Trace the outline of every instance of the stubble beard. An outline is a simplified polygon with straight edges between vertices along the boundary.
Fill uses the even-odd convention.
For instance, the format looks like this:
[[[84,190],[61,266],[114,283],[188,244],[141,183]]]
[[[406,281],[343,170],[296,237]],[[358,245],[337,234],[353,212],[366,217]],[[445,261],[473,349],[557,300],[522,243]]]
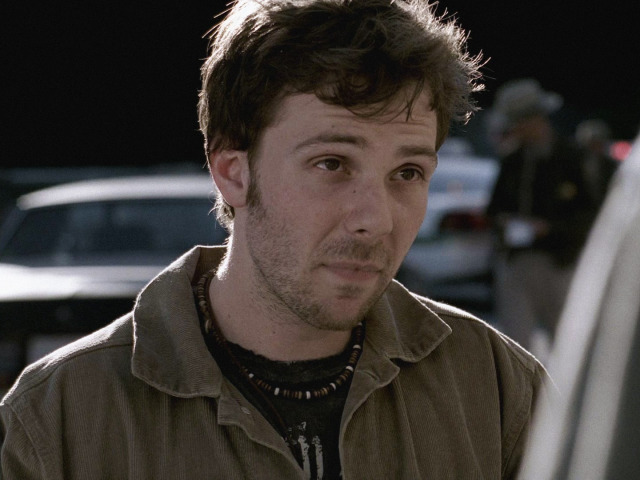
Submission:
[[[363,261],[373,261],[385,266],[373,293],[363,300],[361,305],[353,315],[337,315],[322,300],[315,296],[311,278],[301,273],[301,268],[293,252],[296,247],[288,242],[293,237],[291,227],[283,221],[276,221],[263,205],[258,187],[250,188],[248,206],[247,245],[256,272],[253,290],[269,316],[277,321],[285,321],[292,317],[320,330],[341,331],[348,331],[354,328],[365,316],[385,291],[393,276],[388,253],[382,245],[368,245],[352,240],[336,240],[323,245],[309,262],[310,272],[322,265],[321,259],[343,259]],[[338,288],[338,297],[355,298],[362,295],[362,288],[356,285],[343,285]]]

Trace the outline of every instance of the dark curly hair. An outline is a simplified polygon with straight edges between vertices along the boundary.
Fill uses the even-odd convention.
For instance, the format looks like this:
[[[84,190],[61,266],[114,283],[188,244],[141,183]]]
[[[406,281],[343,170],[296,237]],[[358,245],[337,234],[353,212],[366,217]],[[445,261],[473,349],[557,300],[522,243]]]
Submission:
[[[361,116],[374,116],[384,111],[400,92],[408,92],[404,107],[408,116],[417,97],[426,89],[430,92],[438,121],[436,147],[440,146],[446,137],[452,120],[466,121],[477,108],[470,94],[481,89],[481,54],[471,57],[466,48],[466,34],[453,19],[435,15],[435,4],[416,0],[237,0],[222,22],[212,29],[210,53],[202,68],[202,88],[199,101],[199,120],[207,154],[224,149],[248,150],[250,161],[263,131],[270,123],[281,99],[291,93],[313,93],[324,102],[342,106]],[[220,198],[217,207],[219,221],[230,227],[234,210]]]

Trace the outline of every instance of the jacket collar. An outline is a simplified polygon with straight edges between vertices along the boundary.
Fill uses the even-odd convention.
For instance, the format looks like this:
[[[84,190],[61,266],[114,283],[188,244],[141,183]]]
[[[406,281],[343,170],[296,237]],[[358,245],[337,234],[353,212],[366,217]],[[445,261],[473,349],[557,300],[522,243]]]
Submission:
[[[416,362],[424,358],[436,348],[451,332],[451,328],[434,312],[428,306],[431,302],[410,292],[402,285],[394,280],[389,286],[384,294],[368,314],[366,322],[366,336],[369,344],[382,354],[391,359],[398,359],[408,362]]]
[[[195,247],[169,266],[148,284],[138,296],[133,312],[134,342],[132,361],[132,371],[135,376],[164,392],[178,397],[219,396],[222,388],[223,376],[208,350],[202,336],[192,288],[203,273],[218,266],[225,252],[225,247]],[[366,345],[385,360],[397,358],[409,362],[415,362],[427,356],[451,331],[450,327],[427,306],[427,301],[410,293],[401,285],[394,281],[368,314],[366,322]]]

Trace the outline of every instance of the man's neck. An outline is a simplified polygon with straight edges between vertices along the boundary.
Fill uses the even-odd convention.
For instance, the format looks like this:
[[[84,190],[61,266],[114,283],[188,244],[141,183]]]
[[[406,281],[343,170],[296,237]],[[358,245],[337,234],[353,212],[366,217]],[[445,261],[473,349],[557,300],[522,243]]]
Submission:
[[[343,351],[349,341],[351,331],[339,331],[321,330],[305,322],[284,306],[276,310],[254,292],[251,268],[243,268],[234,255],[233,247],[229,244],[229,250],[211,283],[208,293],[210,302],[218,327],[226,339],[272,360],[288,361],[317,359],[337,354]]]

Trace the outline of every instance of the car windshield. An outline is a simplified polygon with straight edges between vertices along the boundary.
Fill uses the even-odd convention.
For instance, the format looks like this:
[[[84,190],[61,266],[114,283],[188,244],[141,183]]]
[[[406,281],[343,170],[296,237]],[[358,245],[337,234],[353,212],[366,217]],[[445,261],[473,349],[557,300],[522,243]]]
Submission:
[[[133,261],[139,264],[161,263],[176,257],[196,244],[221,244],[228,235],[212,216],[207,217],[212,205],[208,199],[186,198],[180,199],[128,200],[92,202],[36,208],[24,212],[24,216],[16,223],[13,233],[0,252],[0,262],[38,266],[109,264]]]

